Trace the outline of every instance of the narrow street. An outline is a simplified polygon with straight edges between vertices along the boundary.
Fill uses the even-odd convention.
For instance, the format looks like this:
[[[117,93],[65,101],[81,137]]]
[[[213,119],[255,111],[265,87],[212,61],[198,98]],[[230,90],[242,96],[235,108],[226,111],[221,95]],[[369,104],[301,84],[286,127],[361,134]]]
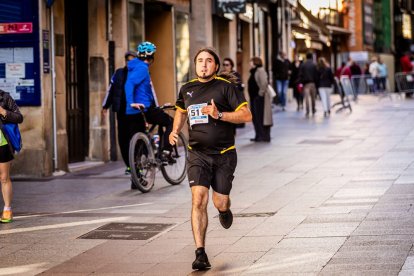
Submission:
[[[158,174],[154,189],[146,194],[130,189],[129,177],[123,174],[124,168],[120,161],[58,177],[38,180],[22,179],[14,181],[14,209],[16,218],[13,223],[0,225],[0,275],[140,275],[414,275],[414,224],[413,215],[414,191],[414,100],[362,95],[357,103],[352,102],[353,112],[345,110],[336,114],[334,109],[330,118],[324,118],[321,103],[317,102],[317,114],[307,119],[302,112],[296,112],[296,103],[290,102],[285,113],[275,107],[271,143],[251,143],[254,133],[251,123],[237,133],[238,166],[231,196],[235,222],[227,231],[221,227],[215,209],[210,201],[206,250],[213,268],[202,272],[193,272],[191,266],[195,251],[190,224],[191,196],[187,181],[177,186],[170,185]],[[339,95],[332,95],[333,102],[339,99]]]

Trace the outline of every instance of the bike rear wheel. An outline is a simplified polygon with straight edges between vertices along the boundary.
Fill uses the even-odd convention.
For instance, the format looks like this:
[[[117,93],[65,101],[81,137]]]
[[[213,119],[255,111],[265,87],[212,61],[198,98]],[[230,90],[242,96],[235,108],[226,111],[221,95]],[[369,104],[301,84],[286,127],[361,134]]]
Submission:
[[[143,133],[138,132],[131,139],[129,149],[129,159],[131,170],[131,179],[133,183],[140,191],[144,193],[149,192],[153,188],[154,184],[156,171],[156,167],[153,149],[151,144],[147,136]]]
[[[166,181],[173,185],[179,184],[185,179],[187,170],[188,145],[187,141],[182,133],[179,133],[177,143],[173,146],[173,150],[171,155],[171,159],[167,165],[161,166],[161,171]]]

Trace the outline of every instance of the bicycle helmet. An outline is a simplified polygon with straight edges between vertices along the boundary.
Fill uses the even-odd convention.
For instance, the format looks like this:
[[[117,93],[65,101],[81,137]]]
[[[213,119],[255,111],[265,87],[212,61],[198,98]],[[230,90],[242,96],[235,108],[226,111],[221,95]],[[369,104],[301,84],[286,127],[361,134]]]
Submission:
[[[156,51],[156,46],[152,43],[148,41],[144,41],[137,46],[137,54],[139,58],[144,58],[153,57]]]

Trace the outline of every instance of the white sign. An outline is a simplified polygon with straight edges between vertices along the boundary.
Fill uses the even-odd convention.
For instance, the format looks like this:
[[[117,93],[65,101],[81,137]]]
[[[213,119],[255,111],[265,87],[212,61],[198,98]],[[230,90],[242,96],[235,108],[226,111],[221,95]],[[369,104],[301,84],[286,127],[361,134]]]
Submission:
[[[0,63],[10,63],[14,62],[13,57],[13,48],[0,48]]]
[[[5,67],[6,67],[6,78],[25,78],[25,64],[23,63],[7,63]]]
[[[33,63],[34,61],[33,47],[23,47],[21,48],[14,48],[14,62],[17,63],[19,62],[24,63]]]
[[[11,93],[16,93],[16,85],[15,83],[5,82],[0,82],[0,89],[6,92]]]
[[[368,52],[364,51],[356,51],[354,52],[350,52],[350,58],[355,61],[368,61]]]

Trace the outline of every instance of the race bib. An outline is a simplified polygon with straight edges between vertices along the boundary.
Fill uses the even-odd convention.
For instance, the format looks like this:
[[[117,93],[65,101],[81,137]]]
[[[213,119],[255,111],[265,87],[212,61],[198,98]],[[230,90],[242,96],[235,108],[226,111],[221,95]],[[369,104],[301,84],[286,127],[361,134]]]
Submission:
[[[203,106],[204,107],[207,106],[207,103],[204,103],[200,104],[196,104],[190,105],[187,109],[188,114],[189,118],[190,128],[192,125],[199,124],[203,124],[208,123],[208,114],[202,114],[201,110]]]

